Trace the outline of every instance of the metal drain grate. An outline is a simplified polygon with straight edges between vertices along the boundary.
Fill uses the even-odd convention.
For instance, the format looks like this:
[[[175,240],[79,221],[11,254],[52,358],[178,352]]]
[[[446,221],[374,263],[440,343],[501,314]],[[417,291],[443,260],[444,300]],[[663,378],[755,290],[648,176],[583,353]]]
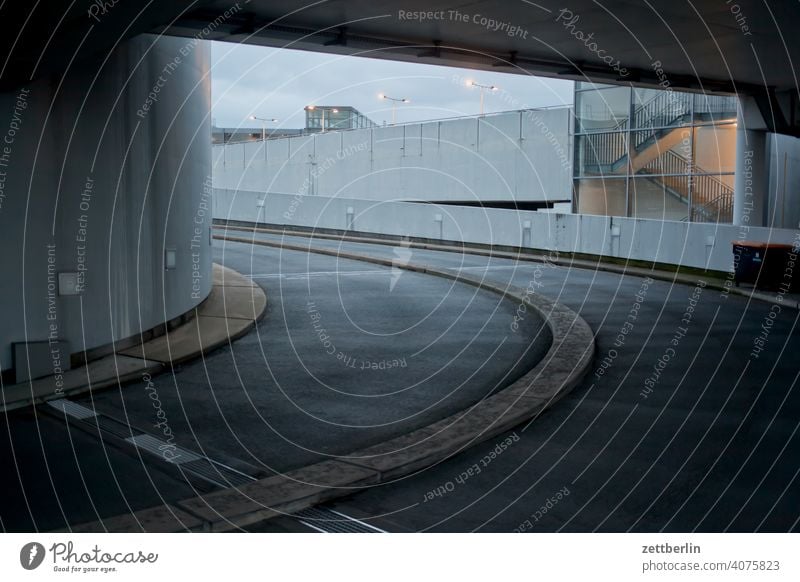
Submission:
[[[172,445],[149,434],[142,434],[140,435],[130,436],[124,439],[133,445],[161,458],[173,464],[182,464],[187,463],[201,459],[201,457],[186,449]],[[168,456],[163,455],[166,450],[171,451]]]
[[[83,420],[97,416],[96,415],[95,411],[65,398],[61,398],[56,400],[51,400],[47,402],[48,405],[64,414],[77,419]]]
[[[224,488],[243,485],[256,481],[255,477],[249,476],[223,464],[217,462],[207,458],[202,458],[197,460],[180,464],[180,470],[189,472],[210,482]]]
[[[103,434],[112,435],[158,458],[164,462],[174,465],[188,478],[195,478],[221,488],[235,487],[256,481],[257,478],[200,454],[176,445],[132,427],[125,422],[96,412],[87,407],[67,399],[63,398],[47,402],[63,419],[64,415],[76,420],[82,425],[91,427],[100,439]]]
[[[303,524],[310,528],[323,533],[386,533],[385,531],[359,520],[333,510],[322,507],[312,507],[294,513],[293,517],[297,518]]]
[[[101,430],[109,433],[121,439],[127,439],[135,436],[144,434],[143,432],[131,427],[123,422],[111,418],[102,414],[98,414],[95,419],[87,419],[85,422],[97,427]]]

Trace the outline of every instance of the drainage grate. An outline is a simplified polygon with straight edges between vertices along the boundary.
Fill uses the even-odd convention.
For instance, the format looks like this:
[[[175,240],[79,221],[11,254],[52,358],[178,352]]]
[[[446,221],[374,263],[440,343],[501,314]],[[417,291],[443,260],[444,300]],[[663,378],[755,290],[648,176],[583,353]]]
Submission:
[[[102,414],[98,414],[92,409],[67,399],[64,398],[47,402],[50,407],[61,413],[79,421],[83,425],[89,425],[102,439],[102,434],[108,434],[119,438],[137,448],[145,451],[167,463],[177,466],[186,477],[190,476],[223,488],[240,486],[257,480],[257,478],[200,454],[170,443],[132,427],[125,422]]]
[[[61,399],[47,401],[47,404],[53,408],[67,415],[77,419],[84,420],[96,416],[95,411],[65,398],[59,398]]]
[[[386,533],[385,531],[339,512],[323,507],[312,507],[297,512],[292,515],[307,527],[323,533]]]
[[[123,439],[131,438],[131,436],[143,435],[143,432],[131,427],[127,424],[102,414],[98,414],[95,419],[87,419],[85,422],[117,437]]]
[[[223,464],[217,462],[207,458],[202,458],[191,462],[181,463],[180,470],[189,472],[210,482],[224,488],[236,486],[241,486],[256,480],[255,477],[249,476]]]
[[[149,434],[139,434],[141,435],[130,436],[124,439],[135,446],[161,458],[173,464],[182,464],[199,460],[203,458],[186,449],[169,444]],[[167,450],[171,451],[169,455],[164,454]]]

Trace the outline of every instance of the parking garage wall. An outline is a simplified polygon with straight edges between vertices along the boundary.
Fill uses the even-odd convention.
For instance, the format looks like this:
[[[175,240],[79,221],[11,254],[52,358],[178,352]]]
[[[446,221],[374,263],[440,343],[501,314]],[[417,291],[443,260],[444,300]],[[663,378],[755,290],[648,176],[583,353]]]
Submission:
[[[240,190],[214,189],[214,217],[218,219],[305,228],[347,230],[383,235],[416,237],[485,245],[524,247],[662,263],[727,272],[732,268],[732,240],[747,239],[796,244],[799,230],[739,227],[728,225],[545,212],[524,211],[444,205],[289,195]]]
[[[280,193],[379,200],[560,202],[571,200],[571,108],[559,108],[515,111],[492,115],[345,131],[335,131],[304,136],[213,146],[214,187]]]

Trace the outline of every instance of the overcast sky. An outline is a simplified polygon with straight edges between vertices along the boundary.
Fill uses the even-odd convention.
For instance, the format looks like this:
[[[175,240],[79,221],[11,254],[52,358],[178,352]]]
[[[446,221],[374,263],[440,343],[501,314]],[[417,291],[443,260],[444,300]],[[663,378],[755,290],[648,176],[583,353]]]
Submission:
[[[485,113],[491,112],[568,104],[572,102],[572,82],[534,77],[355,57],[349,57],[218,42],[212,42],[212,79],[213,119],[219,127],[254,126],[259,125],[247,118],[251,115],[278,119],[280,128],[302,128],[305,124],[304,106],[309,105],[351,105],[377,123],[392,122],[391,103],[376,97],[380,93],[412,101],[397,106],[397,123],[479,114],[479,89],[465,87],[466,78],[488,85],[496,85],[500,90],[485,95]]]

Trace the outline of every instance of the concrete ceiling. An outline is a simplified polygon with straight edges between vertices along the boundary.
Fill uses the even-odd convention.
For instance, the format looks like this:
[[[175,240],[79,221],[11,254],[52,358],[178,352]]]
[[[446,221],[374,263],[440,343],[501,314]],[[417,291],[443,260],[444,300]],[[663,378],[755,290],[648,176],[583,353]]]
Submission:
[[[513,71],[521,69],[543,75],[582,79],[659,82],[651,64],[660,61],[674,86],[697,89],[734,91],[737,84],[792,89],[798,85],[793,63],[800,63],[800,44],[793,37],[800,22],[799,2],[742,0],[730,5],[724,0],[667,1],[617,0],[528,1],[524,0],[334,0],[313,3],[293,0],[252,0],[215,35],[216,39],[339,53],[365,52],[370,56]],[[162,29],[172,34],[192,34],[232,5],[229,0],[217,0]],[[600,56],[611,57],[629,71],[628,75],[618,75]],[[421,21],[407,15],[416,12],[434,13],[432,19]],[[587,44],[581,41],[578,33],[594,34]],[[482,18],[497,22],[502,27],[495,31]],[[512,25],[518,31],[510,35]]]
[[[96,0],[54,1],[31,8],[5,2],[0,10],[0,38],[8,55],[0,76],[0,84],[14,84],[32,74],[66,68],[74,54],[86,59],[109,50],[119,39],[146,31],[216,40],[382,58],[611,83],[662,84],[683,89],[753,94],[774,131],[797,134],[800,123],[797,69],[800,57],[796,28],[800,25],[800,2],[784,0],[572,0],[568,3],[552,0],[332,0],[312,1],[286,0],[215,1],[159,0],[145,4]],[[414,13],[427,13],[423,20]]]
[[[7,90],[44,75],[60,73],[88,62],[94,67],[122,40],[165,25],[186,14],[188,9],[197,9],[200,4],[179,0],[159,0],[141,3],[121,0],[39,0],[28,2],[0,0],[0,89]]]

